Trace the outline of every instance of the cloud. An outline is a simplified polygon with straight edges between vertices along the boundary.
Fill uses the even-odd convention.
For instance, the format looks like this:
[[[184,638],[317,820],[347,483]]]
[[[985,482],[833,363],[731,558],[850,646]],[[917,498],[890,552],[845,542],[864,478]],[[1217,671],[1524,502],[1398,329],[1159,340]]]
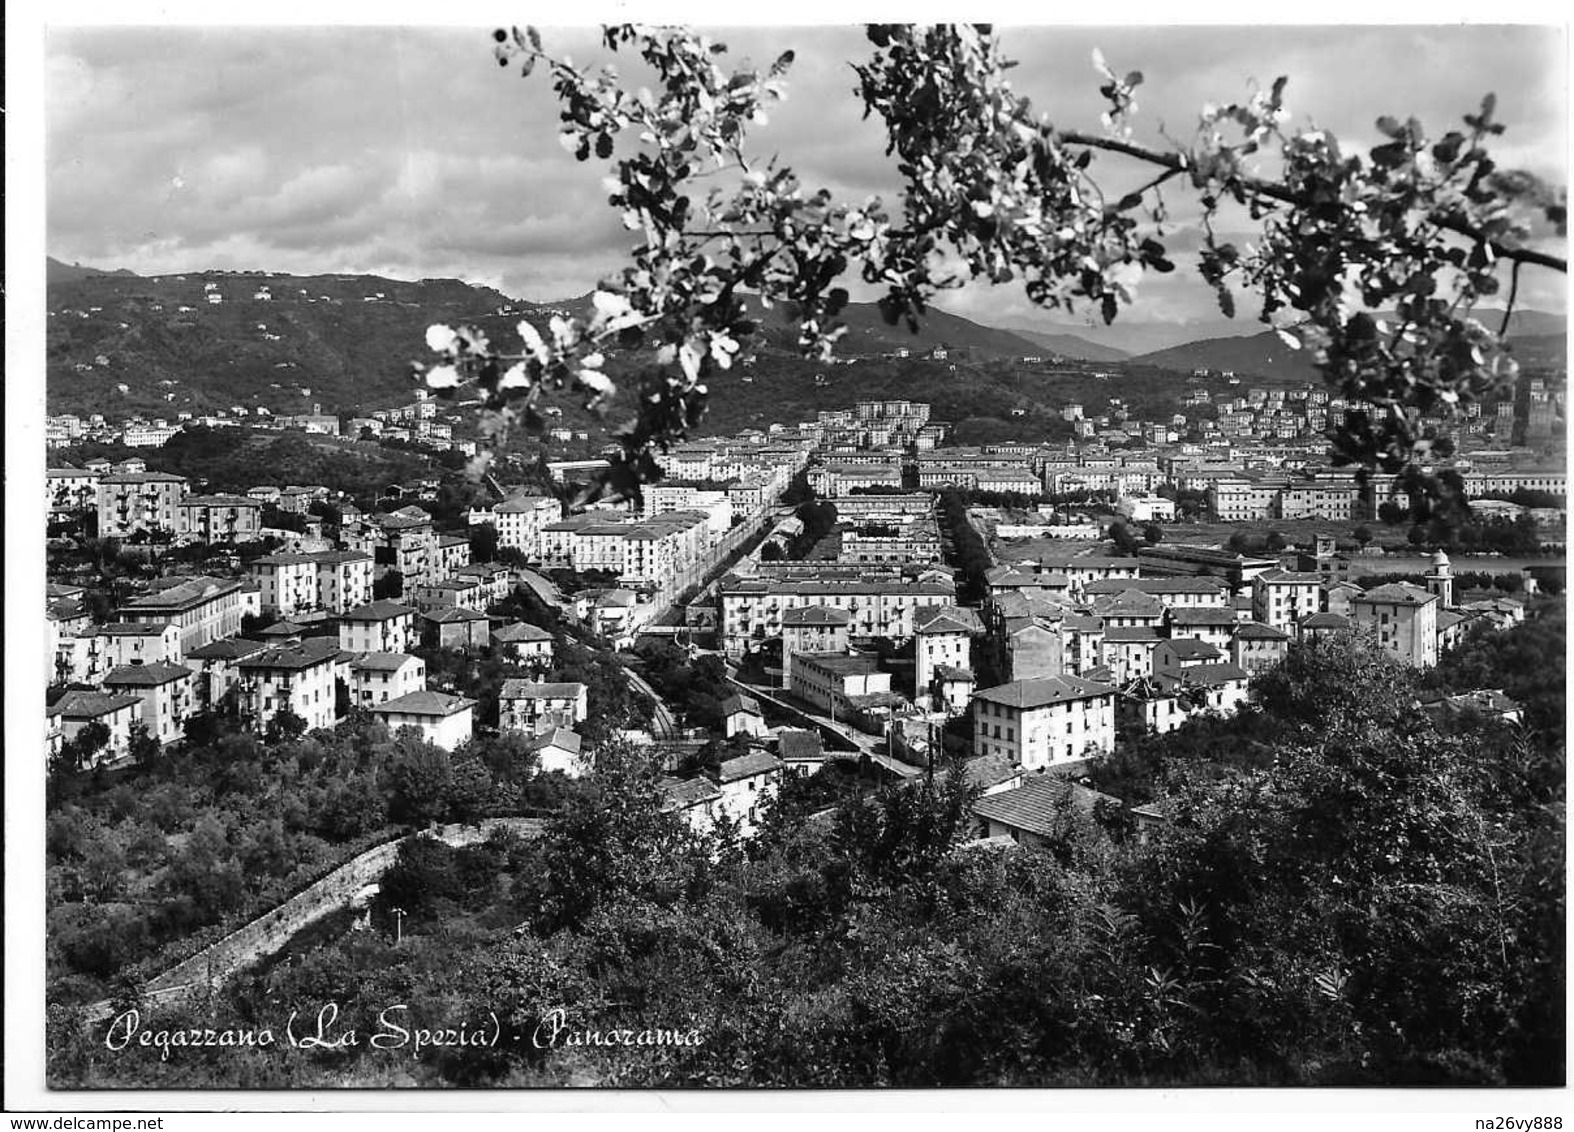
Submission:
[[[149,272],[219,267],[290,271],[372,270],[408,277],[454,275],[539,299],[582,293],[618,265],[632,239],[605,202],[602,162],[578,163],[557,144],[558,110],[547,79],[496,67],[487,28],[345,27],[86,27],[52,31],[46,40],[47,222],[50,253],[66,259]],[[1012,83],[1057,125],[1094,126],[1101,106],[1089,53],[1097,44],[1117,68],[1141,68],[1139,138],[1186,137],[1203,102],[1238,98],[1286,73],[1293,114],[1356,141],[1370,141],[1377,113],[1414,114],[1430,127],[1447,128],[1489,88],[1498,94],[1505,160],[1563,181],[1566,162],[1566,70],[1560,31],[1534,27],[1004,27],[1005,52],[1020,61]],[[779,154],[812,189],[823,185],[855,199],[878,193],[895,207],[901,187],[878,120],[864,120],[850,63],[870,50],[856,27],[752,28],[716,32],[739,56],[765,67],[789,44],[797,50],[785,101],[750,135],[761,155]],[[1144,283],[1140,319],[1213,317],[1212,295],[1184,262],[1173,276]],[[1036,314],[1017,286],[947,296],[963,312]],[[544,29],[547,44],[582,63],[608,58],[593,30]],[[1177,191],[1173,248],[1195,248],[1194,212]],[[1522,293],[1555,302],[1561,289],[1525,278]],[[1118,184],[1141,175],[1115,158],[1099,162]],[[642,64],[620,55],[622,73],[638,83]]]

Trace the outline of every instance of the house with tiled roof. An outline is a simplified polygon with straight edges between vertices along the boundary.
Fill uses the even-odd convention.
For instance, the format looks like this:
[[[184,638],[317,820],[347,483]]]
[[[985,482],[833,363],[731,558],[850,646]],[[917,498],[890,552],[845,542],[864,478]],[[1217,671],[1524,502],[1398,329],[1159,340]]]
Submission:
[[[1113,685],[1070,676],[1020,681],[978,691],[974,696],[974,755],[1003,754],[1031,771],[1113,751],[1115,738],[1114,701],[1117,690]]]
[[[426,666],[422,659],[410,654],[397,652],[369,651],[353,655],[347,666],[347,680],[352,705],[366,707],[387,702],[426,688]]]
[[[716,785],[719,795],[715,808],[715,816],[723,816],[737,823],[741,837],[751,837],[755,833],[766,808],[777,796],[784,764],[781,759],[763,751],[752,751],[747,754],[726,759],[705,772]]]
[[[431,690],[418,690],[371,706],[369,710],[374,717],[394,732],[409,727],[419,731],[424,739],[445,750],[451,751],[474,734],[474,699]]]
[[[753,697],[740,693],[734,693],[722,701],[721,712],[724,723],[724,736],[728,738],[741,734],[753,737],[762,737],[768,733],[759,701]]]
[[[1277,569],[1261,572],[1252,581],[1252,597],[1253,617],[1255,621],[1288,632],[1303,618],[1320,611],[1322,603],[1322,576],[1315,572],[1299,572]]]
[[[268,647],[241,658],[236,663],[240,673],[237,685],[240,711],[253,727],[264,730],[280,712],[289,711],[306,721],[308,729],[331,727],[337,720],[336,682],[347,659],[334,639],[306,638],[299,642]]]
[[[1418,586],[1401,582],[1376,586],[1351,600],[1351,618],[1358,632],[1371,637],[1381,650],[1403,663],[1415,667],[1432,667],[1438,660],[1438,616],[1441,604],[1435,595]]]
[[[554,656],[555,638],[546,630],[526,622],[514,622],[491,629],[490,641],[495,653],[527,665],[532,665],[539,668],[549,666]]]
[[[1038,848],[1056,845],[1084,830],[1094,828],[1101,812],[1119,813],[1123,806],[1118,799],[1078,785],[1060,776],[1040,774],[1027,777],[1019,787],[979,797],[971,807],[985,837],[1008,837],[1026,847]]]
[[[1466,716],[1475,716],[1513,724],[1522,723],[1524,718],[1523,706],[1505,694],[1502,689],[1480,689],[1444,697],[1423,706],[1423,710],[1439,725],[1446,727]]]
[[[269,646],[261,641],[232,637],[207,644],[187,653],[184,663],[193,669],[196,702],[199,709],[210,709],[219,704],[240,679],[238,661]]]
[[[1120,626],[1106,628],[1103,639],[1102,663],[1112,671],[1116,684],[1123,684],[1133,679],[1148,675],[1152,672],[1154,651],[1164,639],[1156,626]]]
[[[101,723],[109,730],[109,737],[105,747],[97,752],[89,766],[123,757],[128,752],[131,727],[142,719],[144,711],[144,698],[138,695],[79,690],[65,692],[48,710],[49,717],[56,721],[64,740],[74,740],[83,728],[93,723]]]
[[[1166,610],[1162,602],[1154,596],[1132,589],[1127,589],[1118,593],[1101,597],[1093,601],[1093,611],[1103,620],[1106,631],[1121,628],[1143,628],[1157,630],[1163,623]]]
[[[159,586],[155,591],[127,602],[118,610],[118,616],[125,621],[161,624],[172,622],[180,627],[181,656],[190,650],[239,633],[243,609],[240,581],[202,576],[195,576]]]
[[[703,776],[688,779],[664,778],[657,785],[663,812],[679,814],[699,834],[709,833],[722,795],[718,785]]]
[[[158,662],[150,663],[134,662],[113,669],[102,680],[102,689],[111,695],[136,696],[141,700],[142,708],[140,718],[150,737],[163,744],[182,737],[184,722],[196,711],[192,670],[180,664]]]
[[[1297,624],[1297,633],[1300,640],[1311,640],[1321,636],[1331,636],[1336,634],[1353,632],[1354,624],[1348,617],[1329,611],[1308,615]]]
[[[538,773],[560,772],[570,777],[579,777],[587,772],[587,752],[582,751],[582,738],[572,730],[556,726],[532,738],[526,748],[536,757]]]
[[[798,775],[813,774],[819,770],[827,758],[820,733],[816,731],[783,728],[777,735],[777,752],[786,769]]]
[[[417,623],[420,627],[422,643],[429,647],[460,649],[480,649],[486,647],[490,639],[490,620],[485,612],[459,607],[435,608],[418,615]]]
[[[934,693],[934,681],[937,670],[942,667],[972,670],[972,641],[984,634],[984,626],[975,611],[953,605],[928,607],[914,615],[915,653],[915,690],[919,700]]]
[[[100,639],[100,650],[111,667],[139,663],[181,663],[183,656],[180,626],[173,622],[148,621],[144,622],[117,622],[100,626],[94,631]]]
[[[1287,653],[1291,638],[1289,633],[1264,624],[1248,621],[1237,626],[1231,642],[1230,660],[1253,675],[1272,667],[1281,661]]]
[[[553,727],[571,728],[588,717],[588,686],[578,682],[538,682],[519,679],[504,680],[499,694],[500,728],[535,734]]]
[[[1021,766],[1013,761],[1009,755],[996,753],[968,758],[963,765],[964,782],[970,787],[976,787],[980,792],[980,797],[999,793],[1019,787],[1024,779],[1024,772]]]
[[[1085,600],[1093,600],[1133,592],[1145,594],[1154,598],[1170,610],[1186,608],[1225,608],[1229,599],[1228,585],[1219,578],[1174,576],[1174,577],[1102,579],[1086,583],[1081,590]]]
[[[377,651],[403,653],[418,642],[415,631],[416,610],[412,606],[386,599],[380,599],[351,609],[340,615],[338,627],[340,648],[352,652],[366,652]]]

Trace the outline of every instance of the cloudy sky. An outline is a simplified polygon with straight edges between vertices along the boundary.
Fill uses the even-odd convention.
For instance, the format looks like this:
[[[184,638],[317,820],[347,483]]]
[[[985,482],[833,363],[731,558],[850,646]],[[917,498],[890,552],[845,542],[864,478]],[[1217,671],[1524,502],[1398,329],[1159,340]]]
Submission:
[[[296,272],[369,272],[404,278],[451,275],[540,301],[583,293],[617,263],[630,238],[604,203],[603,166],[576,163],[556,141],[556,110],[548,82],[494,64],[488,25],[473,27],[80,27],[48,29],[44,56],[47,250],[58,259],[150,273],[217,268]],[[1004,49],[1021,63],[1012,80],[1056,124],[1095,128],[1101,103],[1089,55],[1097,45],[1117,70],[1142,69],[1138,136],[1188,135],[1204,102],[1240,99],[1284,73],[1293,124],[1313,123],[1350,142],[1371,144],[1378,114],[1413,115],[1441,133],[1493,90],[1506,132],[1500,161],[1567,183],[1567,49],[1562,29],[1530,27],[1236,27],[1002,28]],[[810,183],[857,196],[892,192],[895,182],[876,123],[861,121],[849,62],[868,50],[860,29],[823,27],[717,29],[734,53],[764,65],[789,45],[797,50],[787,100],[755,136],[761,152],[776,152]],[[1181,276],[1144,285],[1137,320],[1172,321],[1215,316],[1212,299],[1183,261]],[[968,291],[942,305],[997,325],[1041,320],[1015,287]],[[545,29],[546,45],[582,63],[598,57],[591,31]],[[1530,306],[1562,310],[1564,281],[1529,272],[1521,288]]]

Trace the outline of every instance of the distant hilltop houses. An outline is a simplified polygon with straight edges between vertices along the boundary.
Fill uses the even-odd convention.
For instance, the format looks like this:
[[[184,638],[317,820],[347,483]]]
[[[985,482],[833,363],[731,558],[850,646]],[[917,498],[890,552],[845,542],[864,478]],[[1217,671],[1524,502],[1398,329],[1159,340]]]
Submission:
[[[413,402],[397,408],[374,410],[369,416],[342,421],[338,415],[321,413],[319,405],[312,412],[297,414],[275,413],[266,406],[237,405],[202,415],[181,411],[174,420],[133,416],[116,421],[103,414],[60,414],[47,417],[45,435],[47,448],[66,448],[86,441],[135,447],[160,448],[190,425],[211,428],[244,427],[357,439],[364,436],[403,441],[434,451],[454,451],[473,456],[476,450],[474,440],[454,438],[453,427],[458,415],[438,420],[437,403],[421,394]]]

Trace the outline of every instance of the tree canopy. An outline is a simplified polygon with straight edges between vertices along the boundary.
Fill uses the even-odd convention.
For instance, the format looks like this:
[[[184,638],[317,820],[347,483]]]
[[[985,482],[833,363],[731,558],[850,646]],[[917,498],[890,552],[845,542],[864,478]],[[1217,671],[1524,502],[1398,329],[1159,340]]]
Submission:
[[[900,202],[844,201],[805,185],[785,162],[753,156],[747,138],[783,93],[795,53],[787,49],[768,69],[728,68],[725,46],[691,30],[620,25],[603,29],[607,49],[636,53],[657,81],[633,91],[610,65],[592,70],[551,55],[534,28],[495,31],[497,62],[546,72],[561,103],[561,142],[582,161],[609,162],[608,203],[641,238],[623,271],[600,282],[588,317],[553,316],[545,330],[520,322],[521,347],[502,350],[473,328],[430,327],[427,341],[439,360],[421,372],[442,396],[480,395],[483,436],[497,442],[513,425],[542,426],[534,405],[544,388],[575,385],[599,408],[616,392],[605,367],[615,348],[638,388],[638,415],[621,434],[622,454],[589,495],[629,495],[660,474],[653,455],[702,419],[709,386],[759,328],[750,302],[785,309],[804,353],[828,358],[842,332],[849,280],[883,292],[878,304],[888,322],[914,324],[937,295],[975,280],[1019,285],[1043,308],[1093,308],[1108,322],[1134,301],[1144,275],[1175,270],[1166,243],[1175,233],[1162,188],[1196,195],[1205,236],[1196,265],[1232,317],[1237,285],[1260,295],[1260,317],[1294,347],[1311,352],[1330,387],[1354,405],[1329,433],[1338,463],[1399,473],[1415,507],[1453,500],[1458,487],[1422,473],[1424,462],[1449,452],[1446,426],[1472,403],[1502,392],[1516,371],[1502,338],[1475,310],[1505,288],[1511,313],[1522,266],[1566,272],[1566,261],[1538,244],[1566,234],[1566,189],[1497,165],[1488,146],[1503,130],[1490,93],[1457,129],[1433,135],[1417,119],[1376,118],[1384,140],[1364,154],[1347,150],[1327,129],[1288,129],[1287,76],[1241,100],[1203,106],[1195,133],[1154,149],[1131,140],[1141,71],[1118,72],[1094,52],[1106,110],[1097,129],[1061,128],[1013,91],[1000,41],[988,25],[870,25],[870,57],[854,66],[865,113],[880,116],[903,183]],[[1244,210],[1258,229],[1249,247],[1218,241],[1213,224],[1222,209]],[[1116,197],[1109,165],[1119,159],[1152,169],[1145,185]]]

